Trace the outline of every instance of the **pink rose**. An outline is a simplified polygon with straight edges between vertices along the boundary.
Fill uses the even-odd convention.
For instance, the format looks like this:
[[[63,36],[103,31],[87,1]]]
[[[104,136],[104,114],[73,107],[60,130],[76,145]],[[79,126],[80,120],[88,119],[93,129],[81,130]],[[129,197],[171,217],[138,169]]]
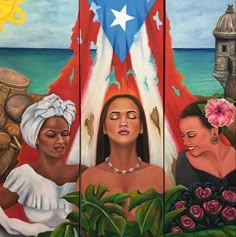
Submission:
[[[190,207],[190,212],[194,218],[199,218],[203,217],[204,213],[204,210],[198,205],[194,205]]]
[[[209,99],[205,107],[205,113],[206,111],[205,117],[207,118],[209,123],[214,127],[218,127],[229,126],[234,120],[235,113],[236,109],[234,105],[228,101],[223,98],[219,99],[215,99],[217,98],[213,99]]]
[[[226,190],[224,191],[223,191],[222,195],[225,200],[231,202],[236,202],[236,193],[234,191],[230,190]]]
[[[177,201],[174,205],[174,209],[178,209],[186,207],[185,206],[185,201],[181,200],[182,201]]]
[[[196,225],[195,222],[191,219],[193,218],[188,217],[190,216],[185,215],[181,217],[181,223],[183,226],[184,227],[189,230],[193,229],[193,227],[194,229]]]
[[[180,226],[175,226],[172,228],[172,232],[176,233],[183,232]]]
[[[227,206],[222,210],[222,214],[225,219],[229,221],[232,221],[236,219],[236,209],[233,207]]]
[[[209,187],[203,189],[202,187],[197,187],[195,191],[197,198],[201,199],[205,199],[211,196],[212,192],[210,188],[207,188]]]
[[[222,208],[222,205],[216,200],[211,200],[209,201],[204,203],[203,206],[205,210],[209,213],[214,215],[218,213]]]

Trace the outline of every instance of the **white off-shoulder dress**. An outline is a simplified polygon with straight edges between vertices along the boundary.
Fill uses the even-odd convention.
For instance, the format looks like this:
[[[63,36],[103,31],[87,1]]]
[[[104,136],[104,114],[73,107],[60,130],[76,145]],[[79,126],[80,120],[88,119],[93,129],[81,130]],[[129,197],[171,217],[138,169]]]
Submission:
[[[52,181],[36,173],[32,167],[27,164],[25,164],[12,170],[4,183],[4,187],[9,189],[11,191],[17,193],[19,197],[18,202],[22,204],[26,215],[30,223],[24,222],[14,218],[7,217],[3,210],[0,207],[0,224],[9,234],[13,235],[36,236],[42,232],[53,230],[56,226],[64,221],[68,213],[72,211],[72,205],[65,200],[60,198],[65,194],[74,191],[76,183],[66,183],[63,185],[59,186]]]

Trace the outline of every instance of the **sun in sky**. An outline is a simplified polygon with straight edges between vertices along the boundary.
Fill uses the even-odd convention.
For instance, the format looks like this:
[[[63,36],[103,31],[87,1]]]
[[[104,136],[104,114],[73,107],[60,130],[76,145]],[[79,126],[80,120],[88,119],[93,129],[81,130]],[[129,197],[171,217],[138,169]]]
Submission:
[[[23,0],[0,0],[0,32],[2,31],[2,27],[5,22],[11,22],[16,24],[20,24],[24,22],[25,16],[25,14],[23,10],[19,7],[19,3],[25,1]]]

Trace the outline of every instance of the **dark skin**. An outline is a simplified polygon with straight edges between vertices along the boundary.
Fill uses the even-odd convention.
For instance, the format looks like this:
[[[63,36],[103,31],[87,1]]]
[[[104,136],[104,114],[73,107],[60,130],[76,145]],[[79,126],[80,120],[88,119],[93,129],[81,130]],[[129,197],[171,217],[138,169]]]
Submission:
[[[39,155],[38,161],[35,163],[30,165],[34,170],[38,174],[52,181],[60,186],[66,183],[75,182],[78,180],[80,174],[87,169],[87,166],[81,165],[79,168],[79,165],[69,165],[62,163],[61,159],[65,151],[69,141],[69,134],[68,125],[66,121],[63,117],[53,117],[46,120],[42,126],[39,133],[37,138],[36,145]],[[4,187],[0,189],[0,206],[4,209],[8,208],[18,203],[18,194],[10,191]]]

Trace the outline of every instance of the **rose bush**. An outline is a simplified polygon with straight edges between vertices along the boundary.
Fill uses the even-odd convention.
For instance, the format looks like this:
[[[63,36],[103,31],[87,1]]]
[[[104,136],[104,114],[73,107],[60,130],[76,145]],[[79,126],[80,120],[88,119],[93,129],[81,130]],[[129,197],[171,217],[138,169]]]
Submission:
[[[190,207],[190,213],[193,218],[198,219],[202,218],[204,215],[204,210],[198,205],[194,205]]]
[[[187,215],[182,215],[180,219],[181,219],[181,223],[182,227],[183,227],[188,230],[192,230],[195,229],[196,225],[196,224],[193,220],[192,218]]]
[[[236,213],[236,209],[234,207],[226,206],[222,211],[222,216],[228,221],[234,221],[235,219]]]
[[[200,187],[197,187],[195,191],[196,195],[197,198],[200,199],[206,199],[210,197],[212,193],[212,190],[208,187],[204,188]]]
[[[227,187],[223,185],[219,186],[215,185],[211,183],[207,183],[204,185],[194,185],[191,189],[183,191],[179,198],[172,204],[171,210],[176,210],[180,208],[186,208],[183,212],[179,214],[175,220],[166,227],[166,233],[173,232],[175,233],[180,232],[192,232],[210,229],[217,228],[224,226],[231,225],[236,223],[236,210],[235,206],[236,202],[236,189],[232,187]]]
[[[227,201],[231,203],[235,203],[236,205],[236,193],[234,191],[230,190],[224,190],[222,193],[222,197],[223,197],[225,201]]]
[[[211,214],[214,215],[218,214],[219,212],[222,208],[222,206],[219,201],[215,200],[210,200],[210,201],[203,203],[203,206],[206,212]]]

